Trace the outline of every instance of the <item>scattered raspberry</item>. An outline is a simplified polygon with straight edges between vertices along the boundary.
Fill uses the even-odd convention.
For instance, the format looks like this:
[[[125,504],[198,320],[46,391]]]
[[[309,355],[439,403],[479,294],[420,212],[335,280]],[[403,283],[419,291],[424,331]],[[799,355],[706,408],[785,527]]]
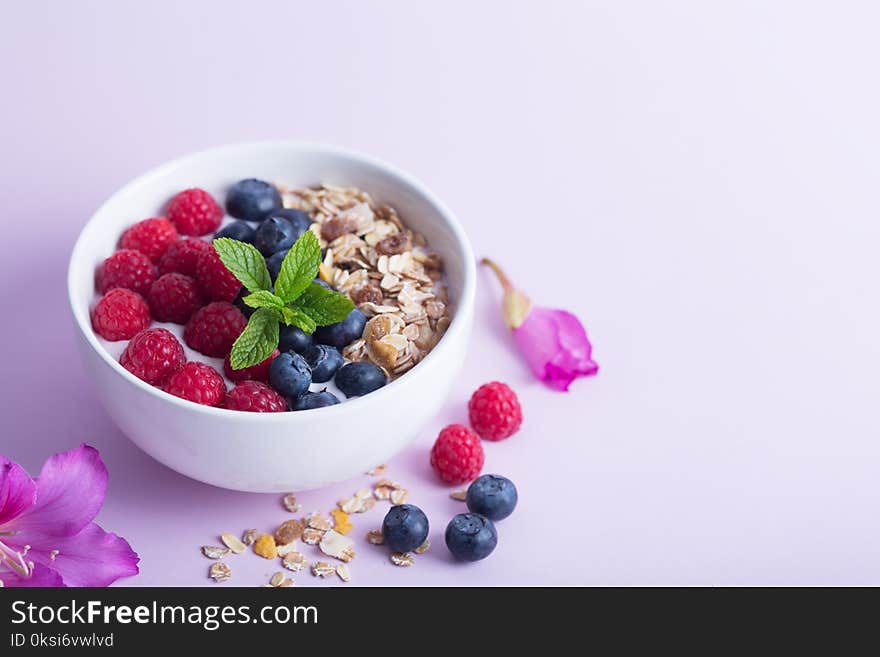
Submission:
[[[224,266],[214,248],[200,255],[197,265],[196,274],[198,282],[211,299],[215,301],[231,301],[235,299],[241,287],[240,283],[232,273]]]
[[[149,257],[152,262],[158,262],[170,245],[178,240],[178,234],[173,224],[167,219],[163,217],[142,220],[132,226],[123,233],[120,242],[120,247],[124,249],[132,249],[140,252]]]
[[[131,250],[120,250],[108,257],[98,268],[96,274],[96,287],[100,293],[104,294],[114,288],[126,288],[143,295],[147,294],[152,284],[156,279],[156,268],[147,256],[137,251]]]
[[[165,391],[175,396],[200,404],[211,406],[216,406],[223,401],[226,391],[226,387],[222,377],[218,371],[209,365],[195,361],[189,361],[171,375],[164,387]]]
[[[194,312],[204,304],[203,294],[195,280],[182,274],[176,273],[170,273],[161,276],[151,286],[147,299],[152,315],[157,321],[184,324],[188,321]]]
[[[186,360],[183,348],[173,334],[164,328],[154,328],[142,331],[133,337],[127,345],[120,358],[120,364],[127,370],[139,378],[152,385],[161,385],[168,377],[182,366]]]
[[[227,354],[224,361],[224,372],[229,379],[235,382],[250,380],[260,381],[261,382],[268,383],[269,367],[273,359],[281,353],[276,348],[269,357],[260,363],[247,368],[237,370],[233,370],[230,363],[230,354]]]
[[[214,302],[197,310],[186,325],[184,331],[184,341],[191,348],[207,356],[222,357],[229,353],[234,342],[244,329],[248,321],[238,308],[227,302]]]
[[[474,392],[468,404],[469,418],[471,426],[478,435],[484,439],[491,441],[499,441],[509,437],[518,431],[522,422],[522,411],[517,397],[513,390],[505,384],[500,382],[491,382],[483,385]]]
[[[167,213],[169,219],[179,232],[184,235],[203,235],[214,232],[220,225],[223,215],[223,210],[209,193],[199,188],[191,188],[178,193],[169,204]]]
[[[175,272],[195,278],[198,260],[201,254],[213,250],[211,243],[207,241],[195,238],[187,238],[171,244],[160,260],[158,264],[160,274]]]
[[[462,484],[477,477],[481,471],[484,463],[484,455],[482,445],[478,436],[468,428],[460,424],[453,424],[444,428],[440,433],[431,451],[431,464],[437,474],[446,483],[455,485]]]
[[[231,410],[254,412],[282,412],[287,410],[286,399],[266,384],[258,381],[242,381],[233,388],[226,396],[222,406]]]
[[[91,313],[92,324],[96,333],[107,340],[114,341],[130,339],[136,334],[149,326],[151,320],[148,306],[144,299],[138,294],[130,290],[122,288],[114,288],[101,298]]]

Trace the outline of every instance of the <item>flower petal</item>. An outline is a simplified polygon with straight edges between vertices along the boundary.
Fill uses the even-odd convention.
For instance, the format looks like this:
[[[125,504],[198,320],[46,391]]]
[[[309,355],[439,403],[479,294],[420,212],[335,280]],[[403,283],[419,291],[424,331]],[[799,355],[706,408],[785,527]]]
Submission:
[[[108,472],[97,450],[83,443],[76,449],[54,455],[46,461],[36,482],[36,503],[25,513],[16,520],[15,527],[22,536],[34,532],[50,536],[67,536],[74,535],[91,522],[102,506],[106,491]]]
[[[0,579],[4,587],[62,587],[64,584],[60,574],[54,570],[47,567],[41,564],[35,564],[32,574],[28,578],[23,577],[17,573],[4,571],[0,573]]]
[[[598,366],[591,358],[592,347],[581,322],[572,314],[563,310],[554,310],[543,308],[533,308],[520,327],[514,330],[514,336],[519,348],[536,377],[555,390],[566,391],[574,378],[595,374],[598,370]]]
[[[34,504],[36,496],[36,487],[34,481],[20,465],[3,456],[0,456],[0,530],[5,525],[22,514]]]
[[[100,587],[107,586],[120,578],[134,575],[139,572],[137,564],[139,559],[126,540],[112,533],[106,532],[95,523],[89,523],[82,531],[73,536],[57,537],[54,543],[41,539],[40,544],[32,547],[28,554],[28,558],[39,564],[50,567],[60,573],[64,586],[83,587]],[[51,550],[58,550],[57,555],[52,559]]]

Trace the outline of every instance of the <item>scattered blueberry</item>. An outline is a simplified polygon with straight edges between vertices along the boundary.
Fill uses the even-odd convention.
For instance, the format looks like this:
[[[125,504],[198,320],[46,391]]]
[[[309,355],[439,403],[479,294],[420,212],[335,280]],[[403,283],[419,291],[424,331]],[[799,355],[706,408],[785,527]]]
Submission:
[[[283,250],[289,250],[296,240],[297,236],[293,225],[284,218],[276,216],[271,216],[262,222],[255,231],[254,244],[265,257]]]
[[[314,279],[315,284],[316,283],[327,289],[333,289],[328,283],[319,278]]]
[[[293,326],[286,326],[282,325],[280,328],[278,349],[282,352],[290,352],[303,353],[314,344],[312,337],[297,327]]]
[[[491,520],[475,513],[463,513],[454,516],[447,527],[445,534],[445,539],[448,549],[456,558],[466,561],[478,561],[490,555],[497,545],[497,533]]]
[[[342,349],[354,340],[361,337],[367,321],[366,316],[359,310],[354,308],[345,319],[338,323],[320,327],[315,331],[314,335],[315,341],[321,344],[328,344],[336,347]]]
[[[274,218],[280,218],[285,220],[293,226],[295,233],[294,240],[298,239],[310,226],[312,222],[308,214],[300,210],[289,208],[283,208],[273,212],[267,216],[267,220]]]
[[[281,394],[287,397],[294,398],[306,392],[311,382],[311,372],[308,365],[301,355],[296,353],[284,352],[272,360],[269,369],[269,380],[272,387]]]
[[[467,508],[472,512],[484,516],[490,520],[497,521],[504,519],[512,513],[516,506],[518,498],[516,487],[509,479],[498,475],[487,474],[479,477],[468,487],[466,500]]]
[[[229,238],[243,242],[253,243],[255,234],[255,229],[245,221],[241,220],[236,220],[226,225],[214,235],[214,239],[224,237]]]
[[[291,410],[295,411],[306,410],[334,405],[340,403],[339,399],[331,393],[326,391],[318,392],[307,392],[290,401]]]
[[[272,212],[282,207],[282,199],[275,186],[265,181],[254,179],[245,179],[234,184],[229,190],[226,200],[226,211],[233,217],[249,221],[262,221]]]
[[[344,360],[340,352],[334,347],[326,345],[313,345],[302,354],[311,369],[312,375],[312,381],[316,383],[323,383],[329,381],[344,364]]]
[[[249,295],[250,291],[243,287],[242,288],[232,303],[247,317],[249,317],[254,313],[255,309],[251,307],[246,305],[243,301],[243,297]]]
[[[335,379],[336,386],[348,397],[365,395],[382,387],[386,382],[386,376],[379,367],[368,361],[346,363],[337,373]]]
[[[382,533],[386,543],[394,552],[409,552],[423,545],[428,536],[429,530],[429,520],[421,509],[411,504],[401,504],[403,505],[392,506],[384,518],[382,526]]]
[[[273,254],[268,258],[266,260],[268,270],[273,281],[276,280],[280,271],[284,258],[290,250],[288,249],[284,249]]]

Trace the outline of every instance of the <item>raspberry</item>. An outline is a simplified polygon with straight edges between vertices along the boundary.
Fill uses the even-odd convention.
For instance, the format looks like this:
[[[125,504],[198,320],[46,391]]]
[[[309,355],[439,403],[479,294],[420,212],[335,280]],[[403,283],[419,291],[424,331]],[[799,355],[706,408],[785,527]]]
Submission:
[[[202,288],[213,301],[231,301],[235,299],[241,287],[240,281],[224,266],[217,252],[213,248],[199,256],[196,271],[196,277]]]
[[[505,384],[497,381],[484,384],[474,392],[468,404],[469,418],[471,426],[481,438],[491,441],[498,441],[508,438],[519,430],[522,422],[522,411],[517,397],[513,390]]]
[[[239,383],[226,396],[222,406],[231,410],[254,412],[280,412],[288,410],[285,398],[264,383],[250,380]]]
[[[183,348],[173,334],[164,328],[154,328],[142,331],[133,337],[127,345],[120,358],[120,364],[127,370],[139,378],[152,385],[161,385],[168,377],[182,366],[186,360]]]
[[[234,342],[244,329],[248,321],[238,308],[227,302],[214,302],[197,310],[186,325],[184,331],[184,341],[191,348],[207,356],[222,357],[229,353]]]
[[[156,268],[146,255],[134,250],[120,250],[108,257],[99,267],[96,272],[96,287],[100,293],[104,294],[114,288],[126,288],[145,296],[156,279]]]
[[[188,238],[172,243],[160,260],[158,264],[160,274],[175,272],[195,278],[198,260],[201,254],[213,250],[211,243],[204,240],[192,238]]]
[[[184,235],[203,235],[214,232],[219,226],[223,216],[223,210],[209,193],[199,188],[191,188],[178,193],[169,204],[167,213],[169,219],[179,232]]]
[[[473,479],[479,475],[484,463],[484,455],[482,445],[478,436],[468,428],[460,424],[452,424],[444,428],[440,433],[431,451],[431,464],[438,476],[446,483],[455,485],[464,483]]]
[[[267,383],[269,374],[269,367],[273,359],[281,353],[276,348],[269,357],[260,363],[249,367],[237,370],[233,370],[230,363],[230,354],[227,354],[224,361],[224,372],[228,378],[234,382],[239,382],[248,380],[252,380]]]
[[[148,327],[150,323],[150,315],[148,306],[143,297],[133,291],[121,288],[114,288],[101,298],[91,313],[92,324],[96,333],[107,340],[114,341],[129,339],[140,331]]]
[[[216,406],[222,402],[226,393],[226,387],[222,377],[218,371],[207,364],[195,361],[190,361],[171,375],[164,387],[165,391],[175,396],[200,404],[211,406]]]
[[[163,217],[145,219],[135,224],[124,232],[120,241],[120,247],[124,249],[134,249],[149,257],[152,262],[158,262],[170,245],[178,240],[178,232],[169,220]]]
[[[153,317],[158,321],[185,324],[196,310],[204,304],[202,292],[194,279],[179,273],[170,273],[161,276],[151,286],[147,299]]]

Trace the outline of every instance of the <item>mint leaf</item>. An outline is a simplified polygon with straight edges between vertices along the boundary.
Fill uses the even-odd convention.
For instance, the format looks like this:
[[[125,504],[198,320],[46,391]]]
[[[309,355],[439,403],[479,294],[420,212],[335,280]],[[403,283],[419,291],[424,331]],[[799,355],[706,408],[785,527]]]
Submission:
[[[279,340],[279,311],[266,308],[259,308],[251,316],[246,327],[233,344],[230,355],[230,364],[233,369],[241,369],[255,365],[269,357],[278,344]]]
[[[279,274],[275,282],[275,294],[286,303],[293,301],[312,283],[318,271],[321,260],[320,246],[317,238],[310,230],[306,230],[298,239],[283,260]]]
[[[242,298],[242,301],[251,308],[272,308],[280,311],[285,306],[281,299],[271,292],[267,290],[259,290]]]
[[[335,323],[344,320],[355,306],[350,299],[344,295],[324,287],[316,282],[312,282],[293,303],[292,307],[308,315],[318,327]]]
[[[253,245],[228,238],[218,238],[213,241],[213,245],[221,260],[226,267],[249,291],[268,290],[271,285],[271,281],[264,257]]]
[[[316,328],[316,323],[305,313],[298,309],[285,306],[281,310],[283,320],[287,326],[293,325],[299,328],[308,334],[312,334]]]

